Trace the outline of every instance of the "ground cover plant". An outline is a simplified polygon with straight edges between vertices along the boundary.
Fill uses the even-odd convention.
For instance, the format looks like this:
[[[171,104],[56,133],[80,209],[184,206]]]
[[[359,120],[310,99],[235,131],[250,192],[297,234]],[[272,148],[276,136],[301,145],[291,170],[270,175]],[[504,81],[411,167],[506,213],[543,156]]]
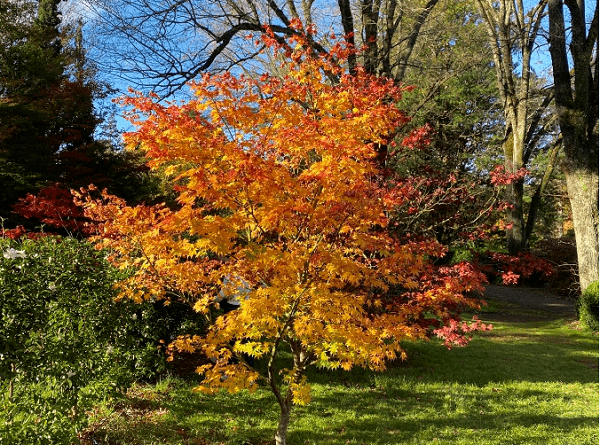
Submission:
[[[598,335],[579,329],[574,321],[558,319],[539,312],[527,312],[518,306],[493,301],[480,318],[494,323],[494,331],[479,334],[468,347],[450,351],[435,342],[417,342],[406,345],[409,361],[395,363],[384,372],[364,370],[317,372],[311,375],[313,399],[312,404],[295,409],[288,439],[293,445],[318,444],[415,444],[552,445],[572,444],[591,445],[598,443]],[[264,445],[272,443],[271,432],[277,422],[278,414],[267,391],[260,389],[252,394],[245,392],[233,396],[224,391],[211,397],[190,391],[197,382],[179,378],[168,378],[155,385],[138,385],[124,397],[100,406],[90,413],[93,426],[82,437],[82,444],[89,445],[93,436],[100,444],[231,445],[237,444]]]

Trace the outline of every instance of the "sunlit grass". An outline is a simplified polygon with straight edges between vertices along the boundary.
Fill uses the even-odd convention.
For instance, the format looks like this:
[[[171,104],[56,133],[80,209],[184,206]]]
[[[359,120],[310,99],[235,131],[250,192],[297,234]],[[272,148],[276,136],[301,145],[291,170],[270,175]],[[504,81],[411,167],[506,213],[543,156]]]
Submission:
[[[531,323],[496,323],[493,332],[480,334],[468,347],[450,351],[435,342],[407,343],[408,362],[392,364],[384,374],[359,369],[349,372],[311,371],[313,399],[309,406],[295,408],[288,438],[290,444],[490,444],[590,445],[598,443],[598,335],[580,331],[569,321],[556,320]],[[90,432],[99,444],[166,444],[171,445],[216,444],[270,444],[279,413],[274,398],[266,389],[253,393],[206,395],[191,392],[194,382],[168,378],[155,385],[135,386],[124,399],[98,407]]]

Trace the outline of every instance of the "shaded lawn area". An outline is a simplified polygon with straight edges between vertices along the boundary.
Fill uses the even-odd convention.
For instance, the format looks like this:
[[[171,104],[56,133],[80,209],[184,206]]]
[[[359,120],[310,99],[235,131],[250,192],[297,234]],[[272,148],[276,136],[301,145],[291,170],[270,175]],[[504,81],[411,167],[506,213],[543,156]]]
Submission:
[[[468,347],[448,350],[435,341],[406,344],[409,360],[392,364],[385,373],[357,369],[350,372],[312,370],[308,380],[313,382],[313,401],[307,406],[294,408],[288,440],[290,444],[489,444],[598,445],[598,335],[577,330],[572,322],[563,320],[530,322],[495,322],[493,331],[479,334]],[[93,424],[83,437],[82,443],[117,444],[217,445],[271,444],[278,415],[277,404],[269,391],[261,389],[254,393],[206,395],[191,392],[194,381],[168,378],[155,385],[137,385],[122,399],[99,407],[92,415]]]

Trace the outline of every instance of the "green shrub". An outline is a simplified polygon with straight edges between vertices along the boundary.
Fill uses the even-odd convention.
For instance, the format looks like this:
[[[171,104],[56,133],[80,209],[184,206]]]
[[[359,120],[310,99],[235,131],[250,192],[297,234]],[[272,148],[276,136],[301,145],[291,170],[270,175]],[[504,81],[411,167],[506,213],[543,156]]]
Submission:
[[[85,418],[73,412],[73,394],[68,387],[68,383],[63,380],[52,377],[42,377],[36,382],[25,384],[20,381],[12,382],[14,386],[11,395],[6,389],[6,385],[2,385],[2,394],[0,398],[0,444],[25,444],[29,445],[48,444],[71,444],[79,429],[85,425]]]
[[[115,302],[114,283],[124,277],[124,273],[111,266],[101,253],[88,243],[69,238],[48,237],[37,240],[13,241],[0,238],[0,395],[0,439],[0,443],[54,444],[71,443],[75,433],[85,422],[84,410],[117,390],[123,389],[135,381],[151,379],[166,370],[167,361],[162,350],[183,322],[189,324],[189,312],[176,307],[165,307],[160,303],[135,304],[129,301]]]
[[[474,250],[467,247],[458,247],[449,251],[448,254],[450,264],[457,264],[463,262],[472,262],[475,257]]]
[[[585,330],[598,331],[599,327],[599,282],[595,281],[589,285],[579,298],[577,302],[577,315],[581,325]]]

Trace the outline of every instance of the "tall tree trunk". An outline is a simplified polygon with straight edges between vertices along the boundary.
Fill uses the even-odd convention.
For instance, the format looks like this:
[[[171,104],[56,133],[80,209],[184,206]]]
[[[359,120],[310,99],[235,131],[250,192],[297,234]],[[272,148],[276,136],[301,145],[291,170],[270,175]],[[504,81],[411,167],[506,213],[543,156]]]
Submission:
[[[510,255],[516,255],[527,247],[527,241],[525,230],[524,207],[523,203],[524,189],[524,184],[523,179],[518,179],[507,186],[506,197],[511,206],[507,216],[509,227],[506,232],[506,241],[507,249]],[[508,131],[507,137],[503,147],[506,171],[515,174],[523,167],[523,144],[519,135],[515,133],[511,126]]]
[[[549,0],[549,8],[550,52],[552,60],[555,92],[559,123],[562,135],[565,156],[564,169],[572,213],[577,247],[580,288],[584,291],[591,282],[598,280],[599,271],[598,212],[599,163],[598,134],[598,108],[597,104],[598,92],[598,2],[596,2],[595,14],[586,37],[585,5],[583,0],[565,0],[565,5],[569,8],[571,19],[571,41],[569,46],[574,67],[570,69],[567,54],[567,42],[562,0]],[[594,58],[594,47],[597,54]]]
[[[378,25],[379,15],[378,2],[374,2],[370,0],[362,0],[361,5],[361,16],[364,29],[364,38],[366,42],[366,47],[364,57],[364,67],[367,72],[376,75],[379,62],[378,45]]]
[[[571,206],[577,250],[579,279],[581,290],[585,290],[589,284],[599,279],[598,228],[598,192],[599,182],[597,162],[596,156],[596,169],[591,168],[587,165],[575,165],[568,163],[565,168],[565,174],[569,198]]]
[[[341,21],[344,32],[344,37],[349,46],[353,48],[355,47],[354,29],[354,20],[351,9],[350,0],[338,0],[338,3],[340,11]],[[349,72],[354,73],[356,66],[356,54],[351,53],[348,58]]]

